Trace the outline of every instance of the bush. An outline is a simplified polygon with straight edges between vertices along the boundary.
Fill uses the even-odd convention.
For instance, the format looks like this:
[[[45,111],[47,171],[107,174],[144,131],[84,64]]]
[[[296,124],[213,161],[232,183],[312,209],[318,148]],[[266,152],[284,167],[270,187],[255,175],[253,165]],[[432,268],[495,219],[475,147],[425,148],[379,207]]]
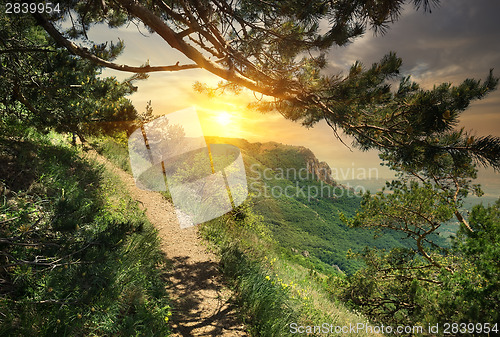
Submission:
[[[43,336],[134,335],[149,336],[168,335],[170,308],[161,273],[164,259],[159,248],[156,232],[136,203],[126,194],[118,179],[93,162],[82,158],[81,154],[67,145],[63,137],[53,134],[46,137],[32,132],[31,136],[0,138],[0,155],[9,172],[2,172],[0,216],[0,277],[3,281],[0,287],[0,335],[19,336]]]

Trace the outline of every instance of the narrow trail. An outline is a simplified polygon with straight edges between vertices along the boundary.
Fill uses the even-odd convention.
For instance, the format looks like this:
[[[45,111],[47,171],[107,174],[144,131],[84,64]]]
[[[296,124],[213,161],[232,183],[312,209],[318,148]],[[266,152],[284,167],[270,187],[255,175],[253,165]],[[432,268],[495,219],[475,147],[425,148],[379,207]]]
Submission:
[[[161,248],[172,265],[168,272],[167,290],[175,306],[175,310],[171,318],[174,336],[248,336],[237,316],[235,307],[231,300],[231,291],[222,284],[222,277],[217,267],[217,258],[204,247],[195,227],[181,229],[178,222],[173,205],[156,192],[142,190],[136,187],[133,177],[93,150],[89,150],[87,155],[96,160],[118,176],[126,187],[132,198],[138,201],[144,208],[147,216],[151,223],[157,228],[161,243]]]

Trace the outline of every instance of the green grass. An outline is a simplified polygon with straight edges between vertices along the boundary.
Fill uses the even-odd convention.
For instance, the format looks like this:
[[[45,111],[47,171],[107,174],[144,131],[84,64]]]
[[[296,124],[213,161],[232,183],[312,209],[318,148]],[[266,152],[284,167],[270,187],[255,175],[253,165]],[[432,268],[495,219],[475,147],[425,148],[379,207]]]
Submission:
[[[111,162],[125,171],[131,174],[132,172],[129,159],[127,147],[127,139],[125,134],[118,134],[112,138],[108,136],[102,136],[98,137],[96,136],[90,137],[88,141],[93,148],[100,154],[108,158]]]
[[[312,268],[325,273],[333,273],[339,268],[344,272],[351,275],[364,266],[361,261],[347,258],[348,251],[361,252],[366,246],[389,250],[394,247],[406,246],[411,243],[396,232],[379,233],[376,240],[373,231],[359,228],[350,228],[340,218],[340,212],[348,217],[353,216],[359,207],[361,198],[342,186],[323,182],[316,180],[308,170],[313,162],[318,162],[313,153],[304,147],[290,146],[272,142],[268,143],[250,143],[241,139],[232,139],[208,137],[207,141],[213,143],[228,143],[239,147],[242,151],[253,210],[264,217],[265,222],[287,258],[307,268]],[[308,255],[306,259],[302,254]]]
[[[235,211],[199,226],[200,233],[221,258],[220,266],[228,284],[234,290],[241,317],[253,336],[291,336],[290,323],[304,325],[319,325],[325,322],[342,326],[351,323],[368,322],[361,314],[351,311],[337,299],[339,294],[334,287],[343,286],[347,282],[346,277],[330,264],[335,263],[351,272],[359,267],[355,262],[347,260],[347,249],[372,243],[373,235],[348,228],[338,220],[338,212],[354,213],[359,202],[356,198],[320,199],[309,200],[302,198],[257,198],[253,196]],[[290,158],[298,153],[288,146],[282,154],[278,145],[273,146],[272,156],[267,152],[252,156],[261,147],[239,140],[233,140],[243,150],[247,172],[254,173],[248,167],[253,164],[261,165],[260,169],[266,168],[256,157],[268,163],[304,164],[301,151],[298,158]],[[104,147],[102,153],[116,162],[121,162],[120,156],[126,153],[124,148],[115,150],[122,145],[115,140],[103,139],[102,143],[115,143]],[[294,182],[287,180],[266,181],[272,186],[280,184],[285,187]],[[381,244],[391,246],[400,244],[397,239],[390,237],[388,241],[381,240]],[[306,249],[312,254],[307,258],[301,254]],[[289,157],[284,160],[273,157],[281,154]],[[313,180],[307,184],[317,184]]]
[[[229,285],[235,292],[240,314],[252,334],[256,336],[282,336],[287,329],[287,324],[297,320],[299,316],[294,304],[286,290],[277,283],[268,281],[269,270],[254,256],[266,242],[260,240],[264,237],[270,242],[269,232],[263,227],[258,218],[247,209],[239,208],[236,212],[211,221],[200,226],[200,233],[211,245],[221,258],[220,267]]]
[[[136,203],[126,193],[119,180],[94,162],[85,159],[61,136],[54,134],[44,136],[33,133],[20,137],[4,137],[0,139],[0,158],[5,164],[1,182],[0,234],[2,238],[0,259],[2,284],[0,298],[0,336],[165,336],[169,334],[168,318],[171,311],[162,276],[165,260],[160,250],[156,232]]]
[[[291,198],[283,196],[277,198],[265,197],[263,193],[259,196],[256,187],[266,185],[269,190],[276,187],[282,190],[288,189],[292,195],[296,194],[296,183],[300,187],[321,189],[321,184],[314,180],[279,179],[279,171],[273,170],[272,179],[263,179],[265,170],[269,173],[271,168],[293,169],[297,172],[306,168],[306,164],[313,154],[304,148],[283,145],[278,143],[254,144],[238,139],[219,139],[211,137],[207,140],[214,143],[228,141],[241,148],[250,186],[250,191],[253,195],[254,210],[265,218],[268,227],[289,258],[307,268],[312,267],[322,272],[330,273],[335,271],[337,266],[347,273],[352,274],[364,265],[360,261],[346,258],[348,251],[360,252],[367,246],[390,250],[393,247],[404,246],[410,244],[398,233],[379,233],[380,238],[374,239],[374,233],[366,229],[350,228],[340,220],[339,213],[343,212],[348,217],[354,215],[359,206],[360,198],[348,195],[339,185],[336,192],[345,194],[336,198],[322,197],[307,198],[299,194]],[[95,149],[118,166],[131,173],[125,136],[121,135],[114,138],[105,137],[93,138],[89,141]],[[169,191],[161,192],[165,198],[170,199]],[[305,260],[302,255],[305,250],[311,255]]]
[[[318,326],[325,323],[342,326],[367,321],[361,314],[348,310],[343,304],[335,300],[330,291],[333,278],[319,272],[312,266],[308,269],[288,258],[276,241],[272,239],[271,233],[262,221],[262,217],[255,214],[247,203],[231,213],[200,226],[200,233],[211,245],[221,258],[221,268],[228,283],[235,292],[241,315],[254,336],[294,336],[291,330],[291,323],[307,326]],[[340,284],[342,277],[338,276],[334,279]],[[356,336],[368,336],[361,333]]]

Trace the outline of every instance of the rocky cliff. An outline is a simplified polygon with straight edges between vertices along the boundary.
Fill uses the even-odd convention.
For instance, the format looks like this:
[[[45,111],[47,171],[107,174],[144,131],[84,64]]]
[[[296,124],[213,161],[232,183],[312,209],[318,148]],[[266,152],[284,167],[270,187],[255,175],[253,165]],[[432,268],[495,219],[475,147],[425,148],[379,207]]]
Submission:
[[[215,137],[206,137],[206,142],[215,144],[220,143],[231,144],[238,147],[245,156],[245,153],[257,159],[265,166],[275,169],[290,169],[302,170],[306,169],[310,177],[331,185],[337,185],[336,181],[331,177],[332,171],[328,164],[323,161],[319,161],[312,151],[306,147],[287,145],[275,142],[255,143],[251,143],[244,139]]]

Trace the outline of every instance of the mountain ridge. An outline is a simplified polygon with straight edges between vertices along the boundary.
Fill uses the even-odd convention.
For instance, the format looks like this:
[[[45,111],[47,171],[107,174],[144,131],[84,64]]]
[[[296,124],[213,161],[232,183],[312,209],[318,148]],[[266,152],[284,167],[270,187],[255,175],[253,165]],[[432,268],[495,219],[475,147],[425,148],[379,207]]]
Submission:
[[[305,158],[305,167],[295,167],[292,162],[288,163],[281,163],[282,165],[293,164],[289,166],[285,166],[285,168],[292,168],[299,169],[306,168],[308,172],[324,183],[336,186],[338,183],[332,178],[332,170],[328,164],[324,161],[320,161],[313,152],[313,151],[306,147],[302,146],[290,145],[272,141],[261,143],[263,142],[249,142],[248,140],[241,138],[230,138],[214,136],[204,136],[208,144],[230,144],[236,146],[245,153],[251,153],[255,156],[256,152],[262,155],[265,155],[274,151],[296,151]],[[258,160],[272,169],[283,168],[282,166],[272,167],[268,166],[269,160]]]

